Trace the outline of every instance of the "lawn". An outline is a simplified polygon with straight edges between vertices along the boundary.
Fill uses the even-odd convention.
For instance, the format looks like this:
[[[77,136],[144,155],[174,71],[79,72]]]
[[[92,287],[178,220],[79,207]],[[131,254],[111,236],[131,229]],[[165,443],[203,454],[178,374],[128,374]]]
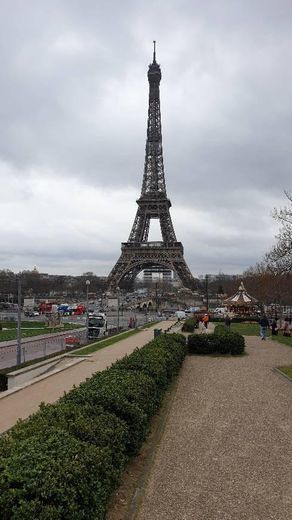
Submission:
[[[275,341],[277,341],[281,343],[289,346],[292,347],[292,337],[285,337],[281,335],[277,335],[279,336],[271,336],[271,339]]]
[[[260,330],[259,325],[255,324],[241,323],[231,323],[231,330],[235,332],[237,332],[242,335],[251,336],[259,336],[259,334]],[[279,335],[275,336],[271,336],[271,331],[269,328],[268,333],[268,337],[274,341],[278,341],[278,342],[289,346],[292,347],[292,337],[285,337],[282,335],[282,331],[280,331]]]
[[[259,336],[259,325],[257,324],[251,323],[231,323],[230,331],[236,332],[242,335],[251,336]]]
[[[278,367],[278,371],[279,370],[285,374],[292,379],[292,365],[287,365],[289,366],[284,366]]]
[[[64,327],[56,328],[51,328],[45,327],[44,322],[25,322],[25,321],[21,323],[21,334],[22,338],[32,337],[44,334],[49,334],[71,330],[80,328],[80,325],[74,325],[66,323],[65,322]],[[6,341],[13,340],[17,338],[17,324],[14,322],[2,322],[2,327],[9,330],[0,330],[0,342]]]

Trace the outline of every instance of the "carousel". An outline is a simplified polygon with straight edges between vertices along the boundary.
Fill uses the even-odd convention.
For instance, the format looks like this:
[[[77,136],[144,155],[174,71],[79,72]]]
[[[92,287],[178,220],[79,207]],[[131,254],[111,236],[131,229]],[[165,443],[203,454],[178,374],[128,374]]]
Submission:
[[[227,309],[227,312],[239,316],[246,316],[255,315],[258,310],[258,301],[253,297],[248,294],[242,281],[239,286],[238,291],[232,296],[228,298],[224,301],[224,305]]]

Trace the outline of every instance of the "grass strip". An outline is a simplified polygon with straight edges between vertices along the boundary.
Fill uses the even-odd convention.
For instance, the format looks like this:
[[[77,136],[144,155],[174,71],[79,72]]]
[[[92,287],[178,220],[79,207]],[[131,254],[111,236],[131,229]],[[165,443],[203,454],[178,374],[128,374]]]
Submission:
[[[141,329],[135,329],[122,333],[112,337],[92,344],[86,347],[82,347],[78,349],[71,352],[73,355],[75,352],[79,353],[79,351],[82,355],[84,354],[88,354],[93,353],[113,344],[120,341],[125,339],[140,332]]]
[[[237,323],[235,323],[231,322],[230,330],[233,332],[237,332],[241,335],[250,336],[259,336],[259,333],[260,329],[258,324]]]
[[[279,335],[275,336],[271,336],[271,339],[278,342],[286,345],[292,347],[292,337],[286,337]]]
[[[35,337],[41,335],[53,334],[56,333],[65,332],[71,330],[75,330],[83,327],[80,325],[74,325],[65,323],[64,327],[48,328],[50,327],[42,328],[21,327],[22,334],[22,338]],[[4,330],[0,330],[0,342],[8,341],[12,340],[16,340],[17,335],[17,331],[14,327],[14,329]]]
[[[150,328],[157,323],[161,322],[151,322],[144,325],[138,328],[118,334],[107,339],[97,341],[87,346],[80,347],[70,353],[80,352],[83,354],[88,354],[93,353],[113,344],[117,342],[127,338],[138,333],[142,329]]]
[[[292,365],[289,365],[285,366],[281,366],[276,368],[284,374],[288,376],[292,381]]]

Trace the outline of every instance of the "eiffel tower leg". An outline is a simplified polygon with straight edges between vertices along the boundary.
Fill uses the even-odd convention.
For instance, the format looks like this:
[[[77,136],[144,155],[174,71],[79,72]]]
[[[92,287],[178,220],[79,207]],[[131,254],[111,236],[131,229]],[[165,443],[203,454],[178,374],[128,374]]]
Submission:
[[[176,272],[184,285],[192,290],[196,288],[196,283],[185,261],[183,254],[183,249],[181,243],[178,243],[167,246],[161,242],[160,245],[152,246],[146,246],[140,244],[122,243],[122,253],[119,259],[115,265],[108,278],[108,286],[112,291],[123,282],[132,283],[139,272],[146,268],[160,266]]]
[[[179,262],[174,262],[174,270],[178,275],[184,287],[194,290],[197,289],[197,284],[186,263],[183,257]]]

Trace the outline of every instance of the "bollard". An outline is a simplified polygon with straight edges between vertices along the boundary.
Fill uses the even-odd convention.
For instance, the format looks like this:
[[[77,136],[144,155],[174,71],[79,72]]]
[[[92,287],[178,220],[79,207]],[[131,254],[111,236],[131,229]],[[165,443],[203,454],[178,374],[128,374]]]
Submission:
[[[154,338],[155,338],[161,335],[161,333],[162,329],[154,329]]]

